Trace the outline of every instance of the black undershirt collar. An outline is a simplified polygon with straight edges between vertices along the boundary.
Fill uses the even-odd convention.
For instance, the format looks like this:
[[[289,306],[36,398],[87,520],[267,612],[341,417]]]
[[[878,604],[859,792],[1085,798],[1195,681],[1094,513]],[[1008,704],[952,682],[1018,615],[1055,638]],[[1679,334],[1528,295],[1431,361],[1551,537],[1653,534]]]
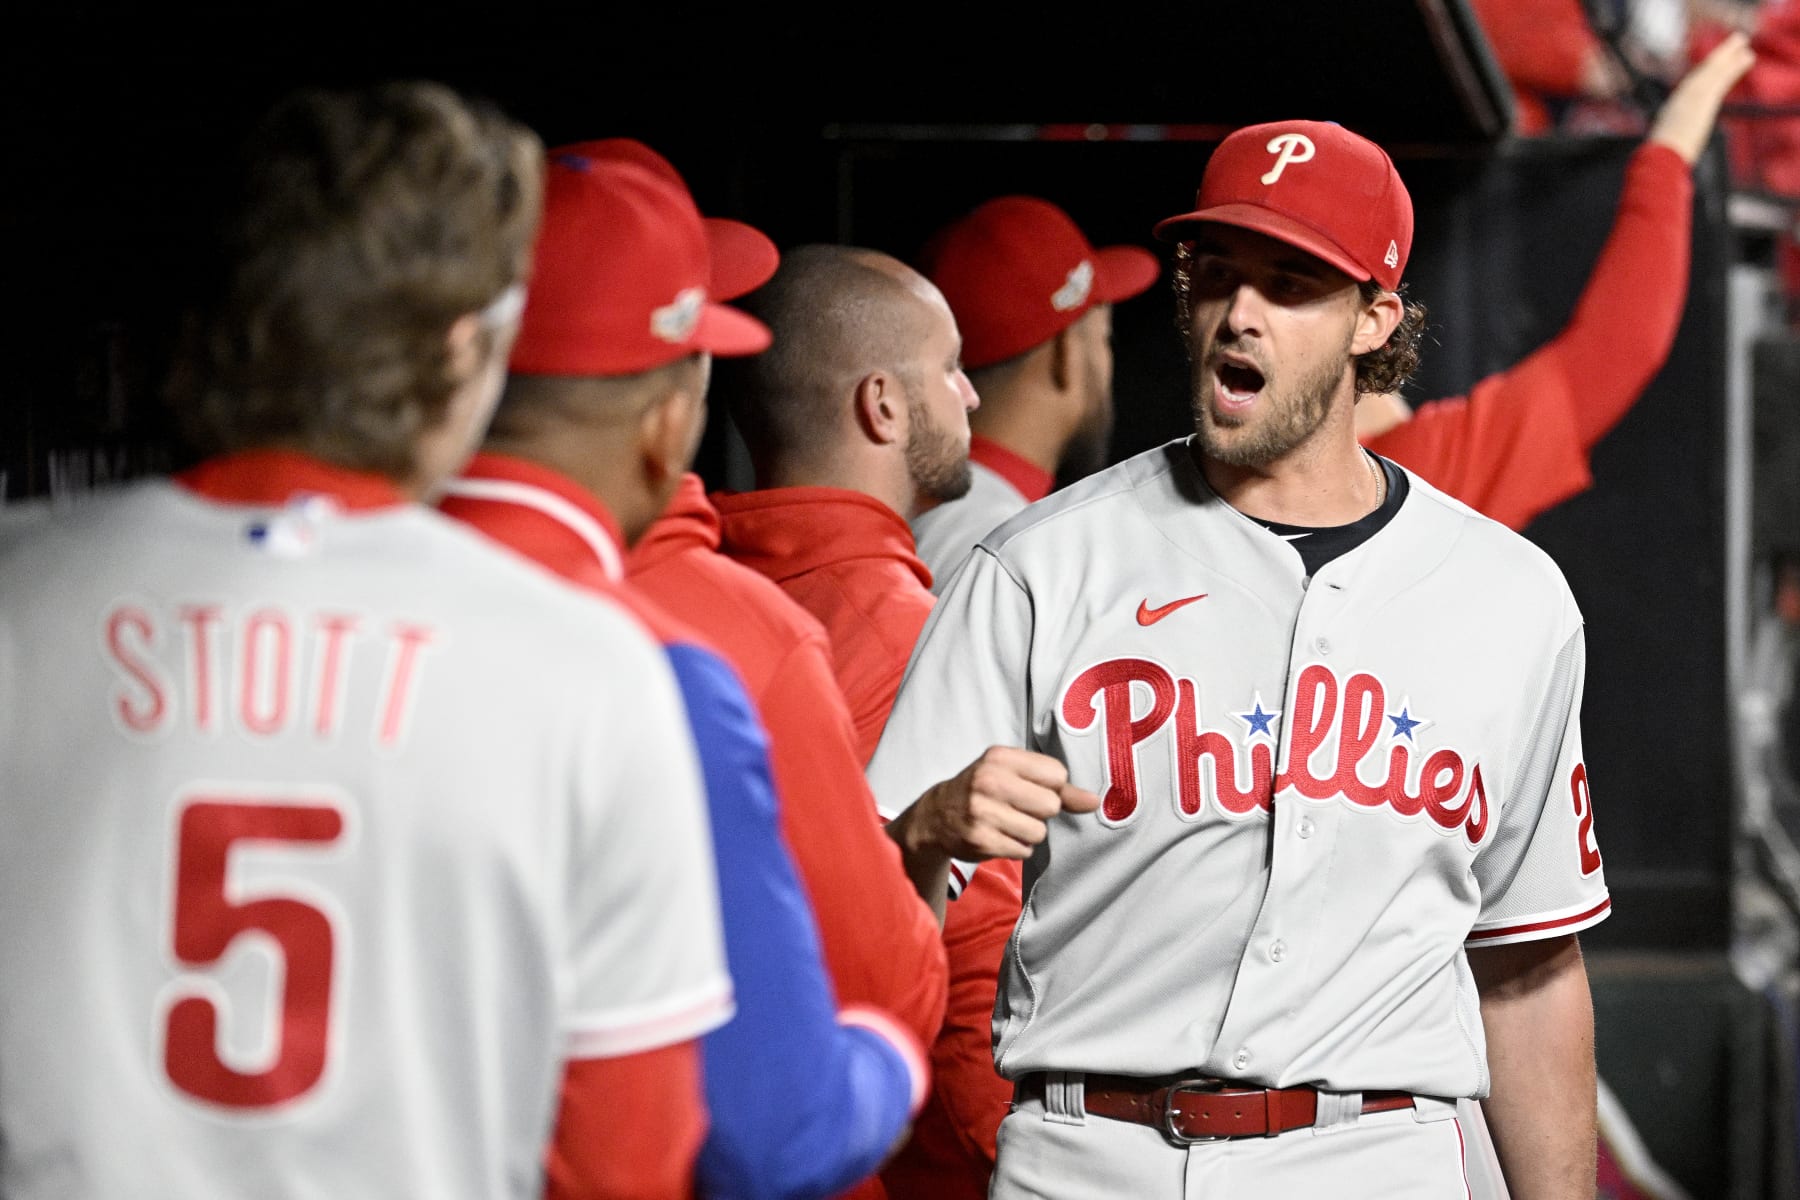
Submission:
[[[1243,514],[1289,543],[1301,557],[1308,577],[1314,576],[1327,564],[1365,542],[1389,522],[1402,504],[1409,489],[1408,477],[1405,472],[1387,460],[1371,453],[1371,457],[1384,473],[1386,484],[1384,500],[1378,508],[1355,522],[1335,527],[1308,527],[1271,522]]]

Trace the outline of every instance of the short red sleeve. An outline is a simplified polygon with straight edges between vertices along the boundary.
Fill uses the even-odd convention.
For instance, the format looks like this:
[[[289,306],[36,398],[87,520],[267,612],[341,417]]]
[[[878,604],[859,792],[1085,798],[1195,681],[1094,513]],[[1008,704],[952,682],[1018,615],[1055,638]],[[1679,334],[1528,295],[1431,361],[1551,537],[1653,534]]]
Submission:
[[[554,1138],[546,1157],[546,1200],[691,1200],[695,1159],[707,1128],[701,1081],[700,1043],[689,1041],[627,1056],[572,1061],[566,1065]]]

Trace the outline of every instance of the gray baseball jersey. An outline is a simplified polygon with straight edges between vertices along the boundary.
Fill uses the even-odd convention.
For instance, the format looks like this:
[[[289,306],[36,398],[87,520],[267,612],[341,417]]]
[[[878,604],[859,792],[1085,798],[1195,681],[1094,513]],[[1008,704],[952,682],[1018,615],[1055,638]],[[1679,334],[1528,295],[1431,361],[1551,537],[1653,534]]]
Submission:
[[[429,510],[401,502],[346,509],[320,496],[282,507],[220,502],[159,480],[77,506],[0,545],[0,976],[0,1193],[17,1200],[66,1195],[168,1197],[537,1196],[565,1061],[622,1055],[690,1039],[730,1017],[708,834],[694,753],[668,662],[637,623]]]
[[[1027,507],[1028,499],[998,472],[977,461],[971,460],[971,488],[963,497],[931,508],[912,521],[917,553],[933,574],[932,592],[941,596],[955,571],[983,536]]]
[[[994,1025],[1000,1071],[1072,1070],[1151,1075],[1187,1070],[1277,1087],[1305,1083],[1336,1091],[1394,1089],[1441,1097],[1482,1096],[1488,1088],[1481,1017],[1464,945],[1512,943],[1585,929],[1609,910],[1578,728],[1584,661],[1580,614],[1558,569],[1530,543],[1417,480],[1388,526],[1308,579],[1293,548],[1213,495],[1182,441],[1140,455],[1038,503],[985,538],[926,624],[869,774],[890,808],[955,772],[991,744],[1019,745],[1061,758],[1075,782],[1103,795],[1098,813],[1058,817],[1026,867],[1026,906],[1006,955]]]

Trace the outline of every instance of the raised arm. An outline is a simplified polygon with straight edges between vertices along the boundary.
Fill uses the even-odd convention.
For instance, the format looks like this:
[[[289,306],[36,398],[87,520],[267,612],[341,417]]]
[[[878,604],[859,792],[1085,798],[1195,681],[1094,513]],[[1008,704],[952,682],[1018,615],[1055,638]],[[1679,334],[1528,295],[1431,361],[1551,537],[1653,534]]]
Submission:
[[[1685,304],[1691,255],[1692,167],[1709,139],[1722,99],[1747,67],[1752,56],[1741,34],[1722,41],[1675,89],[1628,167],[1615,223],[1568,322],[1558,335],[1517,363],[1476,383],[1467,396],[1429,401],[1412,410],[1394,395],[1364,396],[1357,406],[1357,435],[1369,447],[1414,471],[1449,494],[1515,529],[1590,485],[1588,453],[1636,402],[1669,357]]]
[[[1681,80],[1657,115],[1644,145],[1630,165],[1615,225],[1569,323],[1557,340],[1538,354],[1554,354],[1576,400],[1576,419],[1583,446],[1590,448],[1624,416],[1668,358],[1685,304],[1691,253],[1692,169],[1710,140],[1723,99],[1755,60],[1743,33],[1726,38]]]

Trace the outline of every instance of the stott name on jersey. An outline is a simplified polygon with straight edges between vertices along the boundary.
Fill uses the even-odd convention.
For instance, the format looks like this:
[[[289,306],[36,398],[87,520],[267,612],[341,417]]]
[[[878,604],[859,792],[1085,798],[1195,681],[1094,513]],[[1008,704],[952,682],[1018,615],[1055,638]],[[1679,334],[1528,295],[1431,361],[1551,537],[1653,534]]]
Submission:
[[[426,662],[443,640],[441,631],[426,623],[326,609],[300,612],[275,603],[231,603],[203,598],[159,603],[126,596],[108,605],[99,628],[103,655],[116,680],[106,700],[114,726],[131,739],[158,739],[180,725],[197,734],[216,736],[229,729],[251,737],[272,739],[298,731],[324,743],[365,732],[375,747],[396,748],[403,743]],[[351,697],[368,695],[372,682],[376,702],[370,710],[352,712]]]

